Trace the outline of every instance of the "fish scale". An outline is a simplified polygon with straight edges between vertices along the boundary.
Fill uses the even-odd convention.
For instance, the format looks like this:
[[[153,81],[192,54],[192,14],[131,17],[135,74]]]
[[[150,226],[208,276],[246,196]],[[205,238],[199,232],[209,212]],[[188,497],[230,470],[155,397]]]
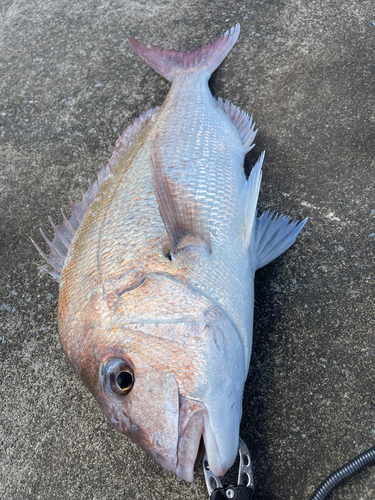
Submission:
[[[183,91],[178,86],[175,92],[171,91],[171,95],[166,105],[161,109],[157,124],[160,131],[171,128],[175,131],[170,140],[162,143],[163,161],[172,176],[183,179],[184,185],[190,186],[190,192],[194,193],[199,189],[204,204],[201,210],[209,216],[210,231],[213,243],[218,242],[218,249],[214,251],[211,261],[205,266],[200,266],[195,275],[190,273],[188,277],[190,283],[203,292],[222,307],[226,314],[234,318],[233,323],[239,326],[238,300],[232,298],[242,294],[247,298],[251,284],[251,278],[246,280],[246,275],[250,272],[237,256],[243,251],[242,236],[239,226],[242,215],[238,201],[241,196],[245,178],[243,170],[237,167],[243,162],[245,152],[234,127],[229,119],[219,107],[209,92],[206,82],[191,78],[176,83],[182,87]],[[185,164],[173,152],[182,150],[185,155],[192,151],[199,157],[195,170],[187,171]],[[233,285],[242,287],[237,293],[227,293]],[[188,100],[185,94],[185,90],[190,84],[195,90],[187,90]],[[171,107],[177,100],[177,112]],[[182,92],[185,98],[180,98]],[[237,239],[237,249],[234,243]]]
[[[238,224],[233,231],[233,221],[236,220],[230,212],[231,207],[235,207],[239,213],[238,199],[240,198],[245,178],[243,171],[239,170],[235,152],[238,149],[238,133],[236,138],[235,131],[229,119],[217,106],[211,97],[212,110],[202,113],[199,102],[202,98],[199,93],[200,81],[197,92],[191,92],[195,96],[201,97],[197,103],[189,99],[188,109],[180,123],[181,114],[178,112],[172,116],[169,104],[172,101],[173,95],[159,113],[158,119],[149,134],[145,145],[140,149],[129,171],[126,162],[123,167],[120,162],[117,177],[122,178],[121,185],[117,187],[118,196],[105,213],[106,221],[101,229],[100,248],[98,252],[98,261],[109,266],[110,279],[117,279],[128,271],[124,265],[125,260],[133,269],[135,266],[141,267],[141,272],[145,274],[156,270],[175,274],[172,263],[166,261],[160,249],[157,255],[161,258],[155,259],[155,249],[148,246],[151,244],[148,234],[163,234],[162,222],[158,216],[154,217],[158,212],[157,202],[151,185],[150,148],[156,135],[161,135],[172,126],[176,133],[172,136],[170,142],[167,137],[160,147],[163,152],[163,163],[167,166],[174,177],[184,179],[185,186],[189,186],[194,193],[199,185],[206,204],[202,207],[208,211],[213,242],[215,242],[215,223],[218,215],[218,237],[221,250],[226,241],[230,251],[226,253],[236,253],[232,238],[237,237],[239,250],[242,250],[242,240],[240,240]],[[247,272],[240,264],[237,256],[229,259],[227,254],[225,260],[214,251],[218,261],[221,263],[220,272],[217,264],[213,258],[206,269],[200,265],[195,274],[189,270],[189,275],[183,277],[220,305],[229,316],[240,316],[237,299],[231,304],[232,298],[238,295],[233,293],[224,293],[234,282],[236,288],[240,282],[242,286],[251,289],[251,279],[236,279],[236,276],[242,276]],[[196,129],[189,128],[189,135],[184,129],[191,123],[197,123],[200,117],[199,128],[206,127],[203,136],[203,145],[200,140],[196,147],[197,155],[201,158],[195,169],[187,171],[184,161],[181,161],[171,152],[184,148],[187,150],[182,152],[182,157],[187,154],[197,135]],[[123,259],[120,266],[117,265],[117,246],[113,246],[113,237],[121,241],[120,251]],[[142,205],[138,212],[134,206],[129,206],[129,200],[142,198]],[[223,118],[216,127],[213,119],[207,119],[213,115]],[[223,155],[222,152],[226,150],[231,153],[229,145],[234,142],[233,154]],[[129,178],[137,179],[142,176],[142,183],[130,183]],[[241,181],[237,183],[239,187],[236,193],[233,187],[236,176]],[[107,281],[109,277],[100,266],[102,279]],[[207,173],[213,173],[212,181],[207,185]],[[248,289],[241,290],[245,297],[248,295]],[[230,165],[217,170],[216,165]],[[233,321],[236,326],[240,320],[235,317]],[[216,128],[222,129],[222,133],[215,133]],[[132,219],[136,213],[137,221],[134,224]],[[232,135],[225,137],[225,132],[232,132]],[[119,174],[125,169],[126,175]],[[109,258],[101,258],[102,253]],[[184,87],[187,83],[183,81],[181,84]],[[244,152],[241,144],[243,161]],[[215,201],[212,208],[211,200]],[[147,255],[154,257],[151,259]]]
[[[147,46],[130,39],[132,48],[158,72],[173,83],[162,107],[145,112],[123,132],[110,159],[77,205],[72,201],[73,215],[60,226],[53,225],[55,237],[52,243],[43,235],[51,251],[49,258],[36,244],[37,249],[53,268],[50,274],[60,285],[58,310],[59,332],[63,349],[78,375],[95,397],[111,425],[137,443],[168,471],[188,481],[194,480],[196,465],[203,442],[212,473],[222,476],[237,456],[243,392],[251,354],[255,270],[275,258],[292,245],[304,224],[267,213],[256,219],[256,209],[261,179],[263,153],[246,181],[243,169],[244,156],[251,148],[255,133],[252,118],[232,104],[212,97],[208,85],[210,75],[226,56],[238,38],[238,25],[213,43],[187,53]]]

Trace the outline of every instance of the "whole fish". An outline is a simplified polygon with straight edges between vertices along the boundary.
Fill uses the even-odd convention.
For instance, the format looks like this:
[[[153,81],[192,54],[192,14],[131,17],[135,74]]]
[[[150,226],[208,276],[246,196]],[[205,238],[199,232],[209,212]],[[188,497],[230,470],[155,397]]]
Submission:
[[[246,181],[243,165],[245,155],[251,148],[256,133],[252,118],[229,102],[213,98],[207,85],[210,76],[228,54],[239,36],[240,29],[237,25],[211,44],[189,52],[161,49],[128,39],[134,51],[172,84],[163,106],[143,113],[118,139],[114,153],[78,204],[72,202],[72,217],[59,226],[52,225],[56,236],[52,242],[45,237],[51,251],[49,256],[38,250],[53,268],[49,273],[60,285],[58,309],[59,330],[62,346],[72,366],[96,399],[111,424],[138,444],[168,471],[188,481],[194,480],[196,462],[204,446],[212,472],[222,476],[234,462],[238,450],[243,391],[250,360],[252,339],[254,272],[275,258],[292,245],[304,224],[266,212],[257,219],[256,207],[260,187],[263,153]]]

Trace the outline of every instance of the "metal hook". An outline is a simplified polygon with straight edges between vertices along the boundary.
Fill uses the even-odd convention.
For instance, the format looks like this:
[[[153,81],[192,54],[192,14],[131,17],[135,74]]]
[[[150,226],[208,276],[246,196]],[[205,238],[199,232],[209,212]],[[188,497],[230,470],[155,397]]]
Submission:
[[[203,467],[207,489],[211,500],[226,500],[230,499],[239,500],[251,500],[254,489],[254,481],[251,460],[249,451],[243,440],[239,437],[239,450],[240,460],[238,476],[238,482],[237,486],[231,485],[224,488],[221,481],[210,469],[206,453],[203,458]],[[216,483],[215,488],[212,483],[212,482]]]

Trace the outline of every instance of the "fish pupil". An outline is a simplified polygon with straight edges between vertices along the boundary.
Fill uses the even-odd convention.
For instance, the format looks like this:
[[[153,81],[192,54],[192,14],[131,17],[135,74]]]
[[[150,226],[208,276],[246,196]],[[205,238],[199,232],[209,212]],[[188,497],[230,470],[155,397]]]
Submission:
[[[119,389],[123,391],[126,391],[130,389],[133,384],[133,376],[130,372],[126,371],[122,371],[117,374],[116,379],[116,383]]]

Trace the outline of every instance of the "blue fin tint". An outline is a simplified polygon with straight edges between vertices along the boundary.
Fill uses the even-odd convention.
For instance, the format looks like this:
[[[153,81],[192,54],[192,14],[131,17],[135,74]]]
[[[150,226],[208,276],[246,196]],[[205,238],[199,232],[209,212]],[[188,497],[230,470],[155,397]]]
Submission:
[[[275,212],[271,212],[267,211],[260,217],[256,219],[251,243],[256,255],[256,269],[261,268],[279,256],[293,244],[307,221],[307,218],[301,222],[297,220],[291,221],[290,217],[278,214],[274,217]]]
[[[242,195],[244,206],[244,239],[246,248],[249,249],[250,247],[251,236],[253,231],[254,221],[256,217],[256,210],[258,199],[262,175],[262,168],[265,152],[263,152],[252,170],[250,175],[244,186]]]

